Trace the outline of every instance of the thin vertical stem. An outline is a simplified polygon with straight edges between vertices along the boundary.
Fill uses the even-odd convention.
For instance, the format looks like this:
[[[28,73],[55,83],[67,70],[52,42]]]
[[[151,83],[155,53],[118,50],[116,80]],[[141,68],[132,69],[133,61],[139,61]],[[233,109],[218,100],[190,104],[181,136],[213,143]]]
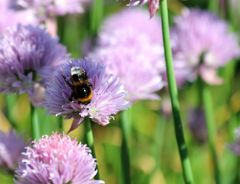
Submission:
[[[189,184],[193,183],[193,178],[192,171],[189,158],[188,155],[187,147],[185,143],[184,135],[182,126],[182,122],[180,114],[180,105],[179,105],[177,89],[176,83],[173,66],[172,55],[171,47],[170,42],[169,26],[168,17],[168,13],[167,0],[161,0],[160,3],[161,15],[162,23],[163,39],[164,47],[165,59],[167,71],[168,86],[170,94],[171,99],[172,109],[174,121],[175,132],[177,143],[181,161],[183,171],[183,175],[185,183]]]
[[[131,183],[130,170],[130,161],[128,145],[127,141],[128,129],[128,116],[127,111],[123,111],[121,114],[120,126],[121,128],[122,137],[121,152],[121,160],[122,166],[121,166],[123,177],[124,184],[129,184]]]
[[[218,1],[220,0],[209,0],[208,9],[210,10],[216,14],[218,14],[219,10],[219,5]]]
[[[104,10],[104,0],[93,0],[92,3],[90,15],[90,25],[91,33],[94,37],[96,35],[98,30],[103,16]]]
[[[10,125],[11,125],[12,128],[17,129],[17,126],[14,120],[12,111],[13,111],[14,104],[16,103],[16,96],[12,94],[8,95],[5,95],[5,113]]]
[[[59,130],[61,130],[62,132],[63,128],[63,118],[64,117],[60,116],[58,118],[57,116],[57,121]]]
[[[223,11],[225,11],[223,13],[224,17],[226,20],[230,20],[230,13],[231,9],[230,8],[230,4],[229,0],[223,0],[225,1],[222,0]]]
[[[240,169],[240,160],[237,156],[236,160],[237,159],[236,163],[236,167],[234,171],[235,171],[235,176],[232,183],[240,183],[240,171],[239,173]]]
[[[208,139],[209,148],[213,164],[214,168],[214,170],[215,180],[216,184],[220,184],[221,182],[220,174],[220,170],[218,162],[218,159],[215,147],[215,137],[216,135],[214,117],[213,109],[212,100],[209,88],[207,84],[202,81],[202,87],[201,85],[202,93],[202,97],[204,109],[205,116],[206,122],[207,127]]]
[[[85,128],[85,130],[86,142],[89,148],[91,149],[93,157],[96,159],[96,155],[94,145],[94,139],[91,123],[92,123],[90,119],[88,119],[84,122]],[[99,179],[100,178],[99,173],[98,166],[96,166],[96,168],[98,171],[95,177],[97,179]]]
[[[58,16],[57,19],[57,31],[60,43],[64,44],[65,42],[65,32],[66,24],[65,17],[63,16]]]
[[[36,140],[37,140],[41,137],[41,133],[40,128],[39,119],[37,111],[37,110],[31,103],[31,128],[32,138]]]

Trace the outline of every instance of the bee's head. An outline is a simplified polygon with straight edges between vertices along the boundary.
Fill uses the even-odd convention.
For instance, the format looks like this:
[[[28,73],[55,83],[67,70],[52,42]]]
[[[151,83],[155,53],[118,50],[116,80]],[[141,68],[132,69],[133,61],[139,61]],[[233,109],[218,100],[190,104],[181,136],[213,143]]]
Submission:
[[[87,75],[84,69],[80,67],[72,67],[71,70],[71,77],[74,82],[78,82],[80,80],[87,80]]]

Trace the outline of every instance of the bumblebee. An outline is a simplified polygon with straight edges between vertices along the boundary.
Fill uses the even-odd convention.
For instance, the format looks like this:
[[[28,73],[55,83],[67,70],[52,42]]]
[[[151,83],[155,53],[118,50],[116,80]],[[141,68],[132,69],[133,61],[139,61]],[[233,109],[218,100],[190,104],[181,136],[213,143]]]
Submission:
[[[88,79],[88,77],[85,71],[85,70],[80,67],[72,67],[71,70],[71,83],[70,87],[71,87],[73,91],[71,97],[79,101],[79,103],[86,104],[90,103],[93,95],[92,85],[90,83]]]

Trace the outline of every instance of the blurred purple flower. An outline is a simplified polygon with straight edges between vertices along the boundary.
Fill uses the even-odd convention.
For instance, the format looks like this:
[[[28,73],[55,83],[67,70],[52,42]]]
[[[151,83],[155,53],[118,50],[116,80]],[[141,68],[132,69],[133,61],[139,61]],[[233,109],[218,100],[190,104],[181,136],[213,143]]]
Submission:
[[[110,119],[114,115],[119,111],[126,109],[130,103],[126,99],[126,93],[123,87],[117,78],[112,75],[106,74],[105,69],[103,65],[92,61],[88,59],[83,59],[81,60],[74,60],[70,61],[66,64],[59,68],[55,73],[46,90],[46,107],[51,114],[62,115],[67,118],[74,118],[74,121],[70,130],[72,130],[78,126],[82,121],[85,117],[89,117],[95,122],[101,125],[107,125]],[[83,71],[85,71],[89,85],[92,90],[92,96],[88,102],[86,103],[81,102],[76,95],[80,95],[83,94],[81,87],[76,90],[75,91],[72,79],[72,75],[71,73],[74,68],[79,68]],[[85,97],[89,96],[87,93]],[[74,96],[73,94],[77,94]]]
[[[35,17],[33,12],[31,10],[17,11],[16,11],[12,9],[12,5],[10,0],[1,0],[0,3],[0,33],[1,33],[6,30],[6,28],[11,26],[15,26],[19,23],[26,25],[29,24],[37,24],[37,21]]]
[[[72,14],[83,13],[84,11],[85,6],[91,2],[91,0],[15,0],[17,5],[22,7],[23,8],[28,9],[34,11],[37,17],[44,20],[50,17],[61,16],[68,14]]]
[[[125,87],[128,92],[128,98],[132,101],[143,99],[156,99],[159,97],[155,93],[163,87],[165,83],[162,79],[161,74],[165,74],[164,54],[163,50],[161,32],[161,25],[160,20],[156,17],[150,20],[146,15],[146,11],[139,9],[128,9],[110,17],[105,21],[99,36],[98,46],[92,54],[94,57],[101,58],[101,60],[106,66],[108,73],[116,75],[120,78]]]
[[[201,143],[205,143],[207,140],[207,129],[205,120],[205,116],[203,110],[200,108],[196,108],[189,111],[188,116],[188,126],[192,135],[192,136],[197,142]]]
[[[0,91],[6,93],[11,92],[24,93],[28,93],[34,102],[38,101],[40,97],[35,95],[36,88],[41,89],[41,87],[45,87],[46,83],[49,79],[53,70],[54,70],[56,66],[64,62],[68,57],[66,50],[63,46],[58,43],[57,39],[52,38],[51,36],[42,29],[38,27],[17,25],[19,26],[9,29],[4,33],[0,39]]]
[[[10,131],[10,132],[6,134],[0,131],[0,167],[4,168],[5,169],[14,170],[16,167],[19,160],[20,162],[21,156],[21,152],[24,151],[25,144],[22,138],[15,133],[14,131]]]
[[[56,133],[50,136],[45,136],[41,138],[38,142],[33,142],[32,147],[27,147],[25,152],[23,154],[23,158],[16,172],[16,179],[15,183],[20,184],[64,184],[68,183],[77,184],[104,184],[103,181],[93,179],[97,172],[96,167],[96,160],[92,157],[90,149],[86,145],[78,144],[77,140],[72,140],[69,136]]]
[[[175,21],[175,25],[171,32],[175,67],[177,71],[185,71],[185,75],[182,75],[182,77],[192,82],[198,75],[205,81],[210,84],[218,84],[222,82],[222,80],[217,74],[217,69],[223,66],[232,59],[240,55],[240,50],[238,45],[236,36],[228,30],[227,23],[212,14],[208,12],[196,9],[190,10],[185,10],[181,16],[176,17]]]
[[[132,6],[140,5],[144,4],[148,2],[148,7],[150,15],[150,17],[153,17],[156,13],[159,8],[159,4],[160,0],[130,0],[130,1],[129,5]]]
[[[236,155],[240,155],[240,128],[237,128],[235,131],[235,138],[236,136],[234,143],[230,144],[229,147]]]

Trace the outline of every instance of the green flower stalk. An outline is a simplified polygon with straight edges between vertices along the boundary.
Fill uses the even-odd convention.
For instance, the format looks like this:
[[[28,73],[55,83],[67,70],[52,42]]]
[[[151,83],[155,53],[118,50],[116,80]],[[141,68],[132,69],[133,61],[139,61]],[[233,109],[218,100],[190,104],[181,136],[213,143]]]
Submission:
[[[41,136],[41,132],[40,128],[39,119],[36,107],[35,107],[31,104],[31,128],[32,137],[34,140],[38,140]]]
[[[104,12],[104,0],[94,0],[92,3],[90,14],[90,30],[92,35],[94,36],[96,35],[99,28],[100,24],[101,23]]]
[[[129,184],[131,183],[130,164],[130,160],[128,144],[128,127],[130,124],[128,115],[128,111],[123,111],[121,115],[120,125],[121,129],[122,139],[121,150],[121,154],[122,168],[121,166],[123,178],[124,184]]]
[[[17,126],[13,116],[13,112],[12,111],[16,101],[16,95],[12,94],[7,94],[3,97],[5,97],[5,113],[10,125],[11,125],[12,128],[17,129]]]
[[[208,139],[209,149],[213,164],[214,169],[214,173],[215,179],[216,184],[220,184],[221,183],[220,170],[218,162],[218,158],[215,146],[215,142],[216,132],[214,124],[215,124],[214,119],[213,107],[212,100],[210,92],[209,87],[204,81],[201,81],[202,102],[203,102],[205,116],[207,128]]]
[[[92,123],[90,119],[88,118],[84,124],[85,126],[85,130],[86,142],[89,148],[91,149],[93,157],[96,158],[96,155],[94,145],[94,139],[93,132],[91,124]],[[95,177],[95,179],[99,179],[100,178],[99,173],[100,172],[98,172]],[[98,170],[98,166],[96,164],[96,170]]]
[[[183,171],[183,175],[185,183],[189,184],[193,183],[193,178],[192,171],[189,158],[188,155],[187,147],[185,142],[183,130],[182,126],[182,122],[180,114],[180,105],[179,105],[177,89],[174,73],[173,67],[172,54],[170,43],[169,25],[168,20],[168,13],[167,0],[161,0],[160,2],[160,6],[162,23],[163,39],[165,55],[165,60],[166,64],[167,72],[168,85],[171,99],[172,109],[174,121],[175,129],[175,133],[177,142]]]
[[[219,2],[218,4],[219,0],[210,0],[208,5],[208,9],[217,14],[219,11]]]

